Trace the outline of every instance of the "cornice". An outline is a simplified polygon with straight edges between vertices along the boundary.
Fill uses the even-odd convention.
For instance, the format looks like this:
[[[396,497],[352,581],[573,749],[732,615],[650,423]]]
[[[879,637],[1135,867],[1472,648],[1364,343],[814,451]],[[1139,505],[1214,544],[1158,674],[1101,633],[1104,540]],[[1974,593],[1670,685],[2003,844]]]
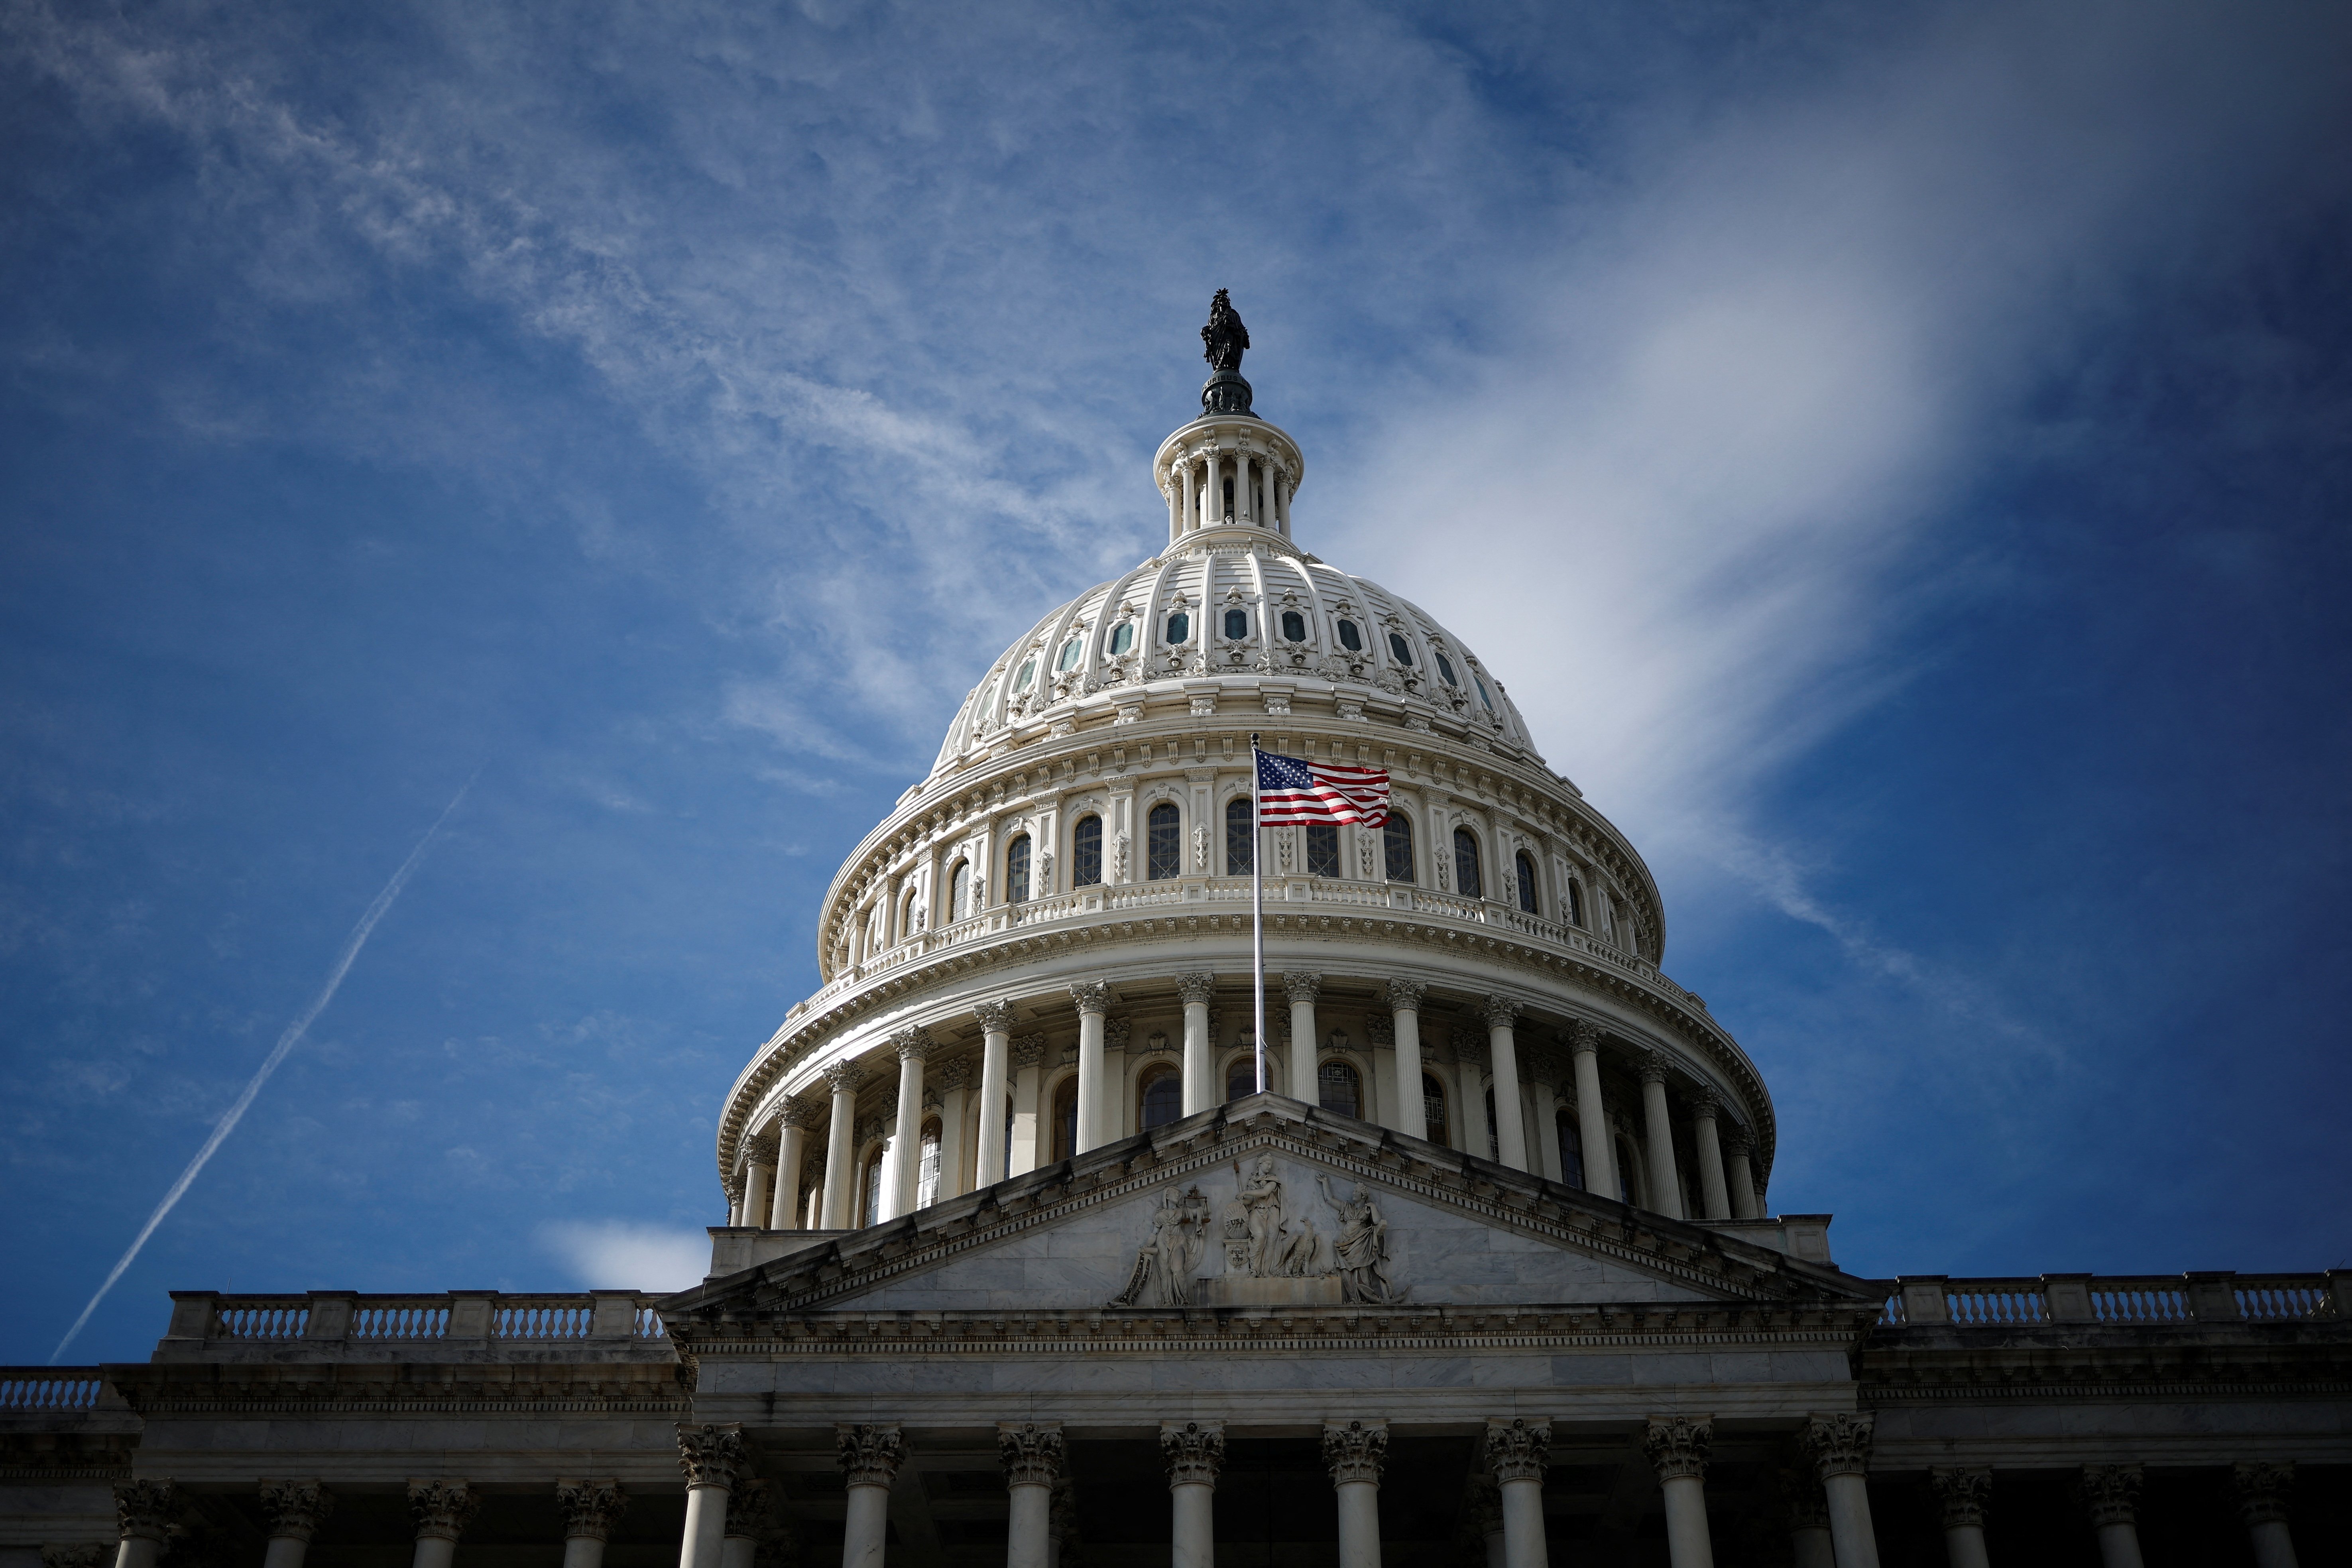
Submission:
[[[332,1413],[505,1415],[525,1416],[551,1413],[684,1414],[691,1402],[680,1360],[657,1363],[583,1363],[569,1366],[533,1363],[446,1364],[293,1362],[265,1363],[152,1363],[120,1368],[115,1380],[126,1402],[143,1418],[167,1415]]]

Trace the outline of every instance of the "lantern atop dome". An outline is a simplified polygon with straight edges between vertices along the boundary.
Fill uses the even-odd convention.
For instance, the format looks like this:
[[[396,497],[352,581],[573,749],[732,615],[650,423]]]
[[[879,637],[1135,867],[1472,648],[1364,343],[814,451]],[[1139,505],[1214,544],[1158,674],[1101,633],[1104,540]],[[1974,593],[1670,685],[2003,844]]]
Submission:
[[[1213,374],[1202,389],[1202,414],[1169,437],[1155,458],[1155,482],[1169,504],[1171,545],[1270,545],[1278,551],[1288,543],[1290,500],[1303,476],[1303,458],[1290,436],[1252,412],[1253,388],[1238,371],[1251,340],[1226,290],[1217,289],[1201,335]]]
[[[1239,374],[1243,355],[1251,344],[1244,323],[1231,305],[1228,290],[1219,288],[1213,298],[1209,321],[1201,330],[1205,357],[1213,373],[1201,392],[1202,416],[1252,414],[1252,387]]]

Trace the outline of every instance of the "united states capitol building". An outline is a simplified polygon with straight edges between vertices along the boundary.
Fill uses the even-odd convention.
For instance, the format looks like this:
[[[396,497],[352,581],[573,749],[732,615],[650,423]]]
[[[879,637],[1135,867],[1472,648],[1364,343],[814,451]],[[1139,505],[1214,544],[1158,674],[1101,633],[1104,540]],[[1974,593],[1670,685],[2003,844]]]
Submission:
[[[1247,334],[1220,294],[1201,410],[1153,458],[1166,548],[1045,615],[979,676],[931,767],[845,860],[820,911],[820,985],[751,1057],[717,1113],[717,1173],[730,1205],[704,1283],[684,1293],[175,1295],[151,1359],[105,1366],[0,1369],[0,1568],[786,1568],[790,1565],[1569,1565],[2285,1564],[2352,1559],[2352,1275],[1860,1279],[1838,1267],[1829,1215],[1774,1209],[1778,1123],[1764,1078],[1701,999],[1668,978],[1661,894],[1635,847],[1542,756],[1499,671],[1420,605],[1318,558],[1293,530],[1307,463],[1239,374]],[[1251,734],[1274,752],[1390,772],[1388,823],[1251,829]],[[1252,857],[1263,856],[1269,1083],[1259,1091],[1252,969]]]

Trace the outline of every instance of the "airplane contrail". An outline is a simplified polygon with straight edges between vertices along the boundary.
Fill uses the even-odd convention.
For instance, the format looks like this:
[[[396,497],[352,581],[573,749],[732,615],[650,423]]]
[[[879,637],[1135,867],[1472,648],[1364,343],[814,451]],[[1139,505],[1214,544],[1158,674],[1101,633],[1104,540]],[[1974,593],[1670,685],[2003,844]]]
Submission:
[[[50,1364],[55,1364],[100,1304],[236,1125],[266,1083],[319,1015],[329,1005],[364,943],[409,879],[434,838],[479,775],[478,767],[357,921],[317,996],[284,1030],[275,1047],[233,1104],[224,1112],[205,1142],[171,1187],[51,1354]]]

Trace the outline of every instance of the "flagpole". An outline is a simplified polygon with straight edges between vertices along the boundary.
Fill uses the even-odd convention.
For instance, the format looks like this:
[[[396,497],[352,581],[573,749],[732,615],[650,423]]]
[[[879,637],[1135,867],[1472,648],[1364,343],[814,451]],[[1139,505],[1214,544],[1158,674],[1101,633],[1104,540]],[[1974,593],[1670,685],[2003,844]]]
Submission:
[[[1256,1091],[1263,1095],[1267,1089],[1262,879],[1263,838],[1259,789],[1259,734],[1254,731],[1250,737],[1252,751],[1252,825],[1253,947]]]

